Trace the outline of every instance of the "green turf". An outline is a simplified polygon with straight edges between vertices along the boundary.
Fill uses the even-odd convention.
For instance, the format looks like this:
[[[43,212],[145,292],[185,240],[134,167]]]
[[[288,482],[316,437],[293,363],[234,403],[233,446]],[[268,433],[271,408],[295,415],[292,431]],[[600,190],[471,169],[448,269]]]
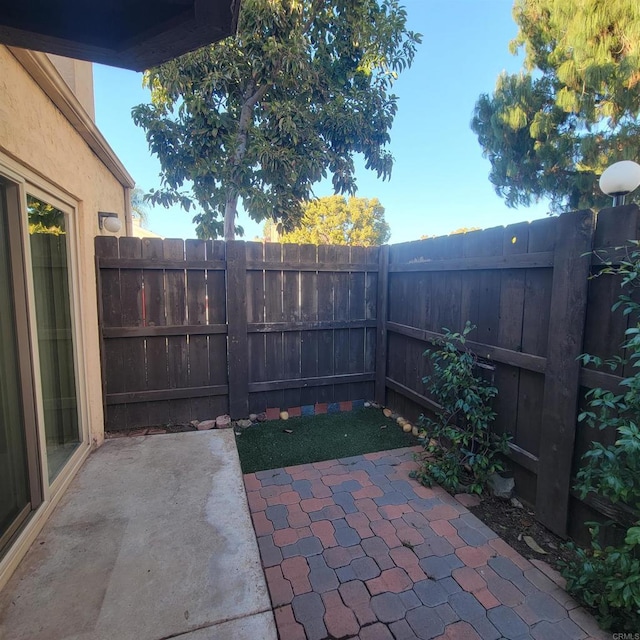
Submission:
[[[380,409],[365,408],[349,412],[292,418],[286,421],[270,421],[254,425],[240,432],[236,439],[243,473],[247,473],[358,455],[372,452],[417,445],[417,438],[405,433],[393,420],[384,417]],[[285,429],[293,432],[285,433]]]

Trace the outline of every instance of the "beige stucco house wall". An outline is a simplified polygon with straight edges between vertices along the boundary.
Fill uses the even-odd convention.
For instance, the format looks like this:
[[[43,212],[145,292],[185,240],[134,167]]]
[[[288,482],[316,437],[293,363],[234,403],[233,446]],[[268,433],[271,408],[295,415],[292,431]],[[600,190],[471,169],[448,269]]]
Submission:
[[[73,281],[74,333],[82,443],[53,484],[44,488],[43,500],[5,556],[0,558],[0,588],[41,527],[49,513],[90,450],[101,444],[104,438],[104,429],[94,253],[94,237],[100,234],[97,211],[116,212],[122,223],[122,234],[132,231],[128,194],[134,182],[96,127],[94,121],[92,72],[90,63],[0,46],[0,176],[22,186],[23,193],[34,190],[49,202],[67,211],[72,222],[70,230],[71,277]]]

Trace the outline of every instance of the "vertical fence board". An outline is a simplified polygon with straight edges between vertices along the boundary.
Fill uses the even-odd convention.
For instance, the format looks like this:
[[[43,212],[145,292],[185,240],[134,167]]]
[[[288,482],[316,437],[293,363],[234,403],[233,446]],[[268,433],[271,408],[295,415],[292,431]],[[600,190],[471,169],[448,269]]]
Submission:
[[[300,271],[284,271],[283,276],[283,317],[285,322],[295,322],[301,320],[300,301]],[[283,349],[283,378],[288,379],[299,379],[301,375],[301,338],[300,331],[290,331],[282,333]],[[283,391],[283,408],[299,407],[301,403],[301,394],[299,388],[291,388]],[[295,264],[300,262],[300,249],[298,244],[283,244],[283,260]]]
[[[237,241],[229,241],[226,246],[227,258],[227,297],[228,331],[229,394],[229,410],[232,418],[245,418],[248,413],[248,381],[249,377],[248,366],[247,317],[246,304],[246,255],[244,243]]]
[[[318,294],[317,290],[318,274],[314,271],[305,271],[300,274],[301,316],[302,321],[318,321]],[[300,336],[301,342],[301,377],[306,378],[312,378],[318,376],[318,336],[316,331],[303,331]],[[300,262],[317,263],[317,247],[313,245],[300,245]],[[314,405],[317,399],[317,390],[312,387],[301,389],[300,402],[302,406]]]
[[[252,323],[265,322],[265,273],[263,269],[253,269],[247,271],[247,322]],[[266,336],[262,333],[250,333],[248,337],[249,376],[249,382],[261,382],[267,380],[266,369]],[[264,261],[264,243],[252,242],[246,244],[246,255],[248,261]],[[249,399],[249,411],[257,413],[263,412],[267,406],[265,394],[261,393],[251,393]]]
[[[283,322],[282,289],[282,271],[269,270],[265,272],[265,322]],[[266,355],[267,377],[272,380],[282,379],[283,365],[283,342],[281,333],[269,333],[265,336],[266,344]],[[282,262],[282,245],[278,243],[266,243],[264,248],[265,252],[265,260],[269,262]],[[282,390],[270,391],[265,394],[268,407],[284,408],[284,399]]]
[[[542,418],[536,513],[539,520],[558,535],[566,535],[571,472],[575,435],[580,366],[576,359],[582,350],[587,298],[588,277],[590,268],[591,256],[585,253],[591,250],[594,230],[594,216],[590,210],[561,215],[558,220],[554,263],[553,284],[549,325],[549,348],[547,358]]]
[[[333,273],[322,271],[317,274],[318,291],[317,293],[318,315],[318,321],[330,321],[334,319],[334,300]],[[322,330],[317,332],[318,366],[318,376],[333,376],[335,372],[333,355],[334,351],[334,330]],[[335,248],[321,244],[318,248],[318,263],[335,261]],[[318,388],[318,403],[333,402],[333,384]]]

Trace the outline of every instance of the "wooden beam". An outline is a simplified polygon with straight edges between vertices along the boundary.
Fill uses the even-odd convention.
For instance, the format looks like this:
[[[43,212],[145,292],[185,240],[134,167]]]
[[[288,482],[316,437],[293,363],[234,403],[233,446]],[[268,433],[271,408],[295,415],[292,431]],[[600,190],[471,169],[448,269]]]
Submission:
[[[340,384],[370,382],[375,379],[375,372],[355,374],[334,375],[323,377],[312,377],[270,381],[249,383],[248,390],[251,393],[311,387],[330,386],[336,384]]]
[[[227,333],[227,325],[223,324],[214,324],[210,325],[182,325],[160,326],[134,327],[104,327],[102,331],[104,339],[117,338],[161,337],[166,336],[201,335],[206,335],[223,334]]]
[[[621,391],[620,384],[624,378],[619,376],[607,373],[603,371],[588,369],[583,367],[580,371],[580,378],[579,376],[580,385],[591,389],[594,388],[600,388],[617,393]]]
[[[510,254],[499,256],[484,256],[450,259],[427,259],[406,263],[393,263],[389,265],[389,272],[416,272],[439,271],[480,270],[492,270],[528,268],[549,268],[553,266],[553,252],[545,252],[514,254]]]
[[[491,360],[516,367],[540,373],[544,373],[546,366],[546,358],[469,340],[465,344],[479,357],[487,360]],[[432,343],[436,339],[443,337],[441,333],[416,328],[396,323],[388,322],[387,327],[388,331],[426,342]]]
[[[263,333],[280,332],[303,331],[346,329],[355,329],[376,327],[376,320],[347,320],[345,321],[301,321],[281,322],[259,323],[248,323],[248,333]]]
[[[228,391],[228,385],[214,385],[208,386],[167,389],[119,393],[108,394],[106,397],[106,404],[110,405],[173,400],[227,395]]]
[[[320,271],[337,272],[378,272],[378,265],[365,263],[347,263],[325,262],[299,262],[283,260],[284,261],[273,261],[249,260],[247,263],[247,270],[282,271],[307,271],[316,272]]]
[[[100,257],[98,266],[102,269],[133,269],[190,270],[224,270],[226,267],[226,262],[222,260],[185,260],[183,261],[147,258],[124,258]]]
[[[580,380],[580,364],[577,359],[583,349],[588,287],[595,217],[591,209],[564,214],[558,217],[549,323],[547,356],[540,438],[539,469],[537,480],[536,516],[545,526],[558,535],[566,536]]]

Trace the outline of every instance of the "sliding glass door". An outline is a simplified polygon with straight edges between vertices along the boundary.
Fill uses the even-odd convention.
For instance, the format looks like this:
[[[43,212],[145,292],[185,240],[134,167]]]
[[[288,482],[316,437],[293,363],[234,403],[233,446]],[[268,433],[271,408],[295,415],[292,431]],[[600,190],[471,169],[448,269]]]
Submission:
[[[40,380],[42,393],[49,481],[53,481],[80,443],[80,438],[75,376],[68,253],[68,237],[64,212],[40,199],[28,195],[27,199],[36,324],[38,341]]]
[[[21,337],[26,337],[26,326],[16,320],[26,318],[26,309],[23,296],[16,295],[17,284],[15,270],[20,261],[12,260],[18,247],[11,247],[9,211],[6,186],[0,181],[0,556],[13,536],[31,512],[41,501],[36,442],[36,429],[33,412],[25,403],[32,402],[33,398],[25,396],[20,380],[30,380],[30,364],[28,360],[28,344],[19,345]],[[27,361],[20,358],[20,346],[27,347]],[[27,396],[31,390],[31,385],[27,383]]]

